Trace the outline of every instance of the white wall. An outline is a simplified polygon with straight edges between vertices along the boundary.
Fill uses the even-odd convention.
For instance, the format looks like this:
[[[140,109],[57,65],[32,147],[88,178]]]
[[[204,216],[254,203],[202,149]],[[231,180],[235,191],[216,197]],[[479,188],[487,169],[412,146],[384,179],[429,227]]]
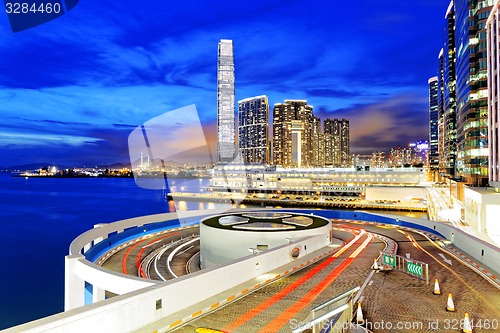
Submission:
[[[499,221],[500,211],[500,193],[496,193],[492,189],[478,188],[474,188],[464,187],[464,194],[465,220],[474,230],[476,230],[481,233],[485,233],[491,237],[500,237],[500,225]]]
[[[326,220],[327,224],[325,226],[312,229],[296,231],[297,230],[269,231],[263,232],[243,230],[232,230],[210,227],[200,222],[200,251],[202,268],[210,268],[219,266],[232,260],[250,255],[249,248],[257,248],[257,245],[267,245],[271,249],[288,243],[287,238],[294,240],[300,238],[319,235],[323,235],[323,239],[312,247],[306,251],[313,252],[328,245],[330,241],[331,222]]]
[[[104,299],[104,291],[109,291],[118,294],[126,293],[159,283],[158,281],[148,280],[119,273],[104,269],[87,261],[82,254],[90,248],[92,244],[96,244],[109,236],[110,233],[115,232],[119,233],[128,228],[145,225],[150,223],[161,222],[174,219],[179,219],[181,223],[189,223],[195,221],[199,221],[199,216],[210,214],[219,214],[225,211],[213,210],[206,210],[204,211],[195,211],[183,212],[180,216],[176,213],[157,214],[122,220],[108,224],[104,223],[96,224],[94,229],[89,230],[76,238],[70,245],[69,254],[65,259],[65,311],[70,310],[85,305],[84,294],[85,281],[92,284],[94,290],[98,295],[97,297],[95,293],[93,301],[98,301]]]
[[[427,196],[427,192],[426,188],[422,187],[396,187],[392,186],[382,187],[371,187],[367,186],[366,189],[366,200],[391,200],[412,201],[413,198],[420,198],[425,199]]]

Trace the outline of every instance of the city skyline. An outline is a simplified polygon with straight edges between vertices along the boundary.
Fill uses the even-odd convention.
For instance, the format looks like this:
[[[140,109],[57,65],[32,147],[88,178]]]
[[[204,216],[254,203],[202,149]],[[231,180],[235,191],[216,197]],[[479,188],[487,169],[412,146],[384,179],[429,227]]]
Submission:
[[[5,15],[0,18],[2,57],[0,61],[0,94],[2,116],[0,152],[0,167],[26,163],[51,162],[69,165],[114,163],[127,161],[126,140],[132,129],[157,115],[187,105],[196,104],[209,144],[216,142],[216,63],[217,40],[227,38],[235,41],[236,100],[266,94],[271,106],[286,99],[307,99],[319,118],[349,118],[351,123],[351,146],[354,153],[383,150],[427,137],[427,80],[435,69],[435,55],[441,44],[442,16],[448,1],[423,1],[412,5],[387,0],[387,6],[364,4],[357,8],[358,15],[347,20],[343,13],[353,9],[346,4],[326,4],[313,1],[306,6],[297,3],[261,2],[251,5],[228,4],[212,8],[209,3],[196,3],[206,15],[197,16],[189,4],[170,6],[160,3],[154,13],[135,11],[126,4],[110,4],[110,10],[101,11],[94,1],[81,4],[70,13],[44,25],[16,34],[11,33]],[[301,13],[301,22],[292,19],[296,13]],[[301,47],[292,53],[294,42]],[[414,49],[415,42],[422,46]],[[183,15],[192,19],[182,20]]]

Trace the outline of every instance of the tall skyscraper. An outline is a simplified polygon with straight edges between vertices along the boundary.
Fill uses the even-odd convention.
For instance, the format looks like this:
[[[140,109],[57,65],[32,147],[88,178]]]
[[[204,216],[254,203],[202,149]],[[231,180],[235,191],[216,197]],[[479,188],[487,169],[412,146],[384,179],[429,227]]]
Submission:
[[[500,26],[500,11],[499,13],[500,0],[497,0],[492,10],[486,26],[487,34],[488,81],[488,131],[489,153],[489,183],[498,191],[500,191],[500,137],[499,133],[500,121],[500,103],[499,105],[500,93],[500,37],[498,33]]]
[[[304,100],[285,100],[285,102],[275,104],[273,111],[273,164],[288,167],[314,166],[314,158],[313,149],[316,149],[313,144],[314,120],[313,111],[313,107]]]
[[[437,91],[436,100],[436,114],[430,113],[431,118],[430,121],[430,135],[437,135],[437,143],[430,137],[431,149],[430,153],[434,155],[430,157],[431,166],[435,167],[436,157],[438,160],[438,168],[441,174],[453,178],[456,174],[457,137],[456,124],[456,78],[455,61],[456,57],[455,36],[455,12],[454,1],[452,0],[448,7],[445,17],[443,36],[443,48],[439,51],[438,62]],[[429,89],[433,88],[430,80],[429,82]],[[435,126],[436,132],[433,132],[432,126]],[[430,103],[432,91],[430,89]]]
[[[431,78],[428,80],[429,90],[429,147],[429,165],[432,170],[438,170],[439,166],[438,139],[438,80],[437,76]]]
[[[438,84],[437,101],[438,105],[437,109],[438,144],[438,151],[439,169],[440,173],[444,175],[446,163],[444,149],[445,151],[444,142],[445,133],[444,120],[444,86],[445,82],[444,77],[444,52],[442,47],[438,56],[438,77],[437,86]]]
[[[457,150],[457,144],[456,140],[457,136],[456,125],[456,82],[455,59],[455,20],[454,1],[451,0],[445,16],[445,21],[443,35],[443,81],[443,115],[443,138],[443,169],[441,170],[446,176],[455,177],[455,169]]]
[[[218,137],[217,146],[217,163],[225,163],[233,161],[235,157],[235,94],[234,56],[233,44],[232,40],[223,40],[218,43],[218,91],[217,102],[218,112],[217,133]]]
[[[456,96],[457,118],[457,174],[469,184],[478,185],[486,185],[488,181],[488,110],[487,101],[488,91],[487,87],[486,22],[493,4],[494,0],[455,0],[455,28],[456,60]]]
[[[350,166],[351,162],[350,147],[350,137],[349,120],[344,118],[340,122],[341,130],[340,134],[341,134],[340,142],[341,144],[341,162],[343,167],[347,167]]]
[[[244,163],[253,164],[261,163],[262,164],[268,164],[270,154],[268,144],[268,127],[269,109],[267,96],[258,96],[238,101],[238,117],[239,121],[238,132],[238,139],[239,153]]]
[[[349,120],[345,119],[330,119],[326,118],[324,122],[325,159],[325,166],[344,167],[349,166],[351,161],[350,156]]]

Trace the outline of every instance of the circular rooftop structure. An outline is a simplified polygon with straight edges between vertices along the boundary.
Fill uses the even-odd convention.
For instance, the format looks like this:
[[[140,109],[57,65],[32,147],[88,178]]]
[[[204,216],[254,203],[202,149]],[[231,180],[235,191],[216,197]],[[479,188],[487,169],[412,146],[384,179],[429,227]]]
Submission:
[[[286,212],[252,212],[250,213],[234,213],[211,216],[200,221],[200,259],[202,268],[209,268],[218,266],[249,255],[254,255],[289,243],[299,239],[323,235],[323,237],[318,237],[319,242],[324,242],[325,247],[330,241],[331,222],[327,219],[317,216]],[[301,249],[302,253],[307,253],[307,249]]]

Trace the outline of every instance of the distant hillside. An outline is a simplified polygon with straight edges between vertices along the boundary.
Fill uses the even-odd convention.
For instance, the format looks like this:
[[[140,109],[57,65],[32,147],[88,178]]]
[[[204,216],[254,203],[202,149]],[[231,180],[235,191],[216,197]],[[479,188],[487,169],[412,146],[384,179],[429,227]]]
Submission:
[[[162,159],[151,159],[149,162],[151,166],[159,167],[163,166],[163,165],[173,167],[180,167],[186,164],[187,163],[193,163],[193,161],[183,161],[183,162],[171,160],[165,161],[162,166]],[[140,159],[133,161],[133,166],[139,166],[140,164]],[[147,159],[145,157],[142,161],[146,164],[147,163]],[[130,167],[130,164],[128,164],[128,167]],[[197,162],[199,161],[194,161]]]
[[[43,162],[41,163],[33,163],[20,165],[16,165],[5,168],[1,168],[4,170],[12,170],[10,171],[19,170],[34,170],[39,169],[45,166],[54,166],[54,164],[52,163]],[[68,168],[67,166],[59,165],[55,165],[57,169],[64,169]]]
[[[97,168],[104,169],[102,168],[115,169],[119,169],[126,168],[130,169],[131,166],[130,163],[114,163],[112,164],[98,165]]]

